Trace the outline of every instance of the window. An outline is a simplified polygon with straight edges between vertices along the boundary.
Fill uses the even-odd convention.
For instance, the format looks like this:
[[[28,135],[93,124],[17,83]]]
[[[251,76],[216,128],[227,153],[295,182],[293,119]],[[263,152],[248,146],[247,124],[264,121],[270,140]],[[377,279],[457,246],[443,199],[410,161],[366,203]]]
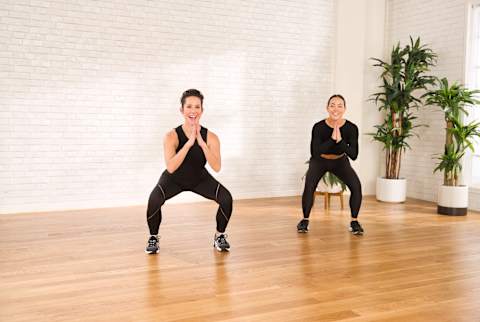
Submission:
[[[469,48],[467,68],[467,86],[471,89],[480,89],[480,1],[476,1],[472,6],[471,15],[470,17]],[[475,145],[475,152],[467,157],[468,161],[471,161],[470,166],[467,167],[467,173],[470,172],[470,185],[480,188],[480,140],[476,140]],[[468,121],[475,121],[480,122],[480,106],[474,106],[468,110],[469,112]]]

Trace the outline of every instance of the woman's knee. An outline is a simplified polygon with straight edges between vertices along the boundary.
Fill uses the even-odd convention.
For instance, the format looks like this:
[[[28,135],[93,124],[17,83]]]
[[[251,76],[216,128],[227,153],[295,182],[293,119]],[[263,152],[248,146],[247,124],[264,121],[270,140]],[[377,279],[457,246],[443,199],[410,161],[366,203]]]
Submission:
[[[217,202],[224,208],[226,208],[228,209],[232,207],[233,199],[232,195],[231,194],[227,189],[222,186],[221,193],[219,193]]]
[[[348,187],[350,191],[352,196],[358,197],[361,198],[362,194],[362,187],[360,183],[354,185],[352,185]]]
[[[317,186],[312,183],[308,183],[308,181],[305,185],[303,193],[303,195],[312,195],[314,194],[317,187]]]
[[[153,204],[153,203],[159,206],[162,206],[165,202],[165,197],[163,192],[160,187],[161,186],[156,186],[151,193],[149,199],[149,204]]]

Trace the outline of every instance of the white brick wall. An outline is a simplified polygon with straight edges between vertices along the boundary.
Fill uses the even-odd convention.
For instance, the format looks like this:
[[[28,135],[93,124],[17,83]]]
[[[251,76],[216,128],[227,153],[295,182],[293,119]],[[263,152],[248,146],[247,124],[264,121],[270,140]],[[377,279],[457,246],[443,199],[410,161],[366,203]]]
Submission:
[[[451,81],[465,82],[465,75],[467,20],[467,7],[470,1],[464,0],[426,0],[422,1],[410,0],[389,0],[387,4],[388,12],[387,36],[388,52],[396,42],[400,41],[403,45],[407,44],[409,35],[415,37],[420,36],[423,43],[427,43],[438,55],[438,64],[433,70],[434,74],[440,77],[446,77]],[[419,121],[429,126],[418,131],[420,139],[415,138],[409,141],[413,150],[407,150],[406,156],[403,160],[401,175],[408,179],[408,196],[415,198],[432,201],[437,201],[437,190],[443,179],[440,172],[432,174],[437,162],[435,155],[443,152],[444,138],[444,120],[441,112],[431,106],[420,110]],[[470,192],[470,208],[480,210],[480,193]]]
[[[145,204],[149,193],[164,168],[162,139],[165,132],[181,123],[178,99],[183,90],[194,87],[202,90],[206,97],[203,124],[217,133],[222,140],[223,169],[217,177],[230,189],[236,198],[299,194],[302,188],[300,179],[306,169],[303,163],[308,157],[311,125],[323,115],[325,101],[332,89],[332,79],[335,15],[333,2],[328,0],[239,1],[177,0],[164,1],[88,0],[80,1],[38,0],[2,0],[0,7],[0,213],[13,212]]]
[[[335,75],[335,87],[334,92],[343,94],[347,102],[347,108],[346,117],[357,125],[359,130],[359,156],[357,160],[351,163],[359,176],[362,186],[362,194],[367,195],[374,195],[379,166],[379,157],[380,145],[373,142],[366,133],[372,132],[373,127],[383,119],[380,113],[377,113],[377,107],[373,103],[368,101],[371,95],[380,84],[377,71],[371,67],[370,57],[381,57],[384,52],[385,30],[385,0],[336,0],[337,10],[337,39],[335,58],[336,62]]]

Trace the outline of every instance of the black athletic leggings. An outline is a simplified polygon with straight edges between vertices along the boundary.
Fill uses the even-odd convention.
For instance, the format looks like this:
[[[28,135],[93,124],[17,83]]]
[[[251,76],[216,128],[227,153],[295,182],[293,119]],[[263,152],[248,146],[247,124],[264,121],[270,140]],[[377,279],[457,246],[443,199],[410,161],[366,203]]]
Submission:
[[[304,218],[309,218],[310,212],[313,205],[315,191],[320,180],[328,170],[335,175],[347,185],[351,193],[349,203],[352,217],[357,218],[361,206],[362,198],[361,184],[357,175],[351,166],[348,158],[345,154],[342,158],[332,160],[321,158],[320,160],[316,159],[310,159],[309,168],[306,175],[305,183],[305,187],[302,198],[302,206]]]
[[[216,201],[219,205],[217,212],[216,219],[217,224],[216,228],[219,233],[224,233],[232,212],[232,197],[229,191],[215,179],[206,171],[199,183],[192,187],[183,187],[174,181],[169,173],[165,171],[160,178],[158,183],[153,190],[149,197],[147,213],[147,221],[151,235],[157,235],[162,218],[161,207],[167,200],[184,191],[192,191],[208,199]]]

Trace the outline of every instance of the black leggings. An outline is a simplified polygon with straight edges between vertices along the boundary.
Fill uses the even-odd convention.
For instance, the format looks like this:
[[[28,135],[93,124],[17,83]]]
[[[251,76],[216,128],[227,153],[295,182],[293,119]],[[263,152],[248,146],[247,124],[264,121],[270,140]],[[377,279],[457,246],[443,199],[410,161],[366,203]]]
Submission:
[[[184,191],[192,191],[208,199],[216,201],[219,205],[216,216],[217,232],[224,233],[232,212],[232,197],[229,191],[207,172],[202,176],[202,180],[193,187],[182,187],[172,179],[171,175],[165,171],[160,178],[158,183],[153,190],[149,197],[147,213],[147,221],[151,235],[157,235],[162,218],[161,207],[167,200]]]
[[[314,194],[320,179],[322,178],[327,171],[331,172],[346,184],[351,193],[349,203],[352,217],[357,218],[361,206],[362,198],[361,184],[357,175],[351,166],[348,157],[345,155],[338,159],[331,160],[329,159],[310,159],[309,168],[306,175],[305,184],[305,188],[302,197],[302,208],[304,218],[309,218],[310,213],[314,200]]]

